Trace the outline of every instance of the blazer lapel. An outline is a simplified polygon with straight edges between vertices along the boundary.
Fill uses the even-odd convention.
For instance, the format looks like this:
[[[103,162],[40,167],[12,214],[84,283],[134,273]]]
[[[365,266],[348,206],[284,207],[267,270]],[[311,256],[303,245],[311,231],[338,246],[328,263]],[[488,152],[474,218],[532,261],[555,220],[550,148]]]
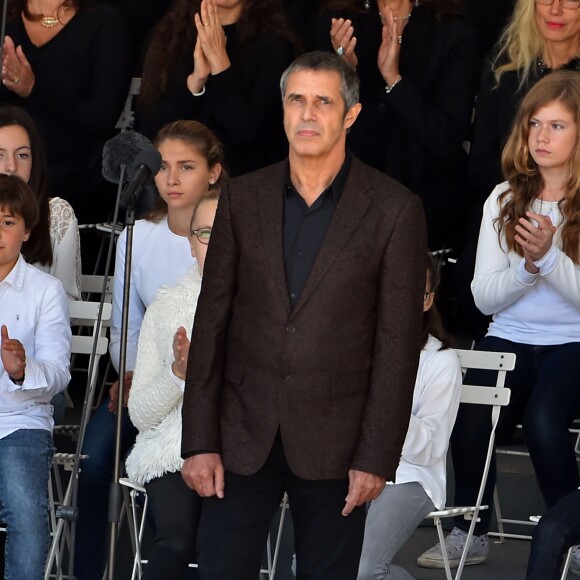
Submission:
[[[265,255],[269,263],[271,277],[280,296],[281,303],[285,305],[289,314],[291,310],[290,300],[288,294],[284,261],[282,225],[283,213],[283,180],[277,179],[267,180],[269,184],[262,187],[259,192],[259,216]]]
[[[328,270],[339,256],[342,249],[357,228],[371,202],[371,198],[368,194],[369,187],[368,182],[361,174],[362,165],[353,158],[350,173],[326,234],[303,291],[296,306],[292,312],[292,317],[301,309]]]

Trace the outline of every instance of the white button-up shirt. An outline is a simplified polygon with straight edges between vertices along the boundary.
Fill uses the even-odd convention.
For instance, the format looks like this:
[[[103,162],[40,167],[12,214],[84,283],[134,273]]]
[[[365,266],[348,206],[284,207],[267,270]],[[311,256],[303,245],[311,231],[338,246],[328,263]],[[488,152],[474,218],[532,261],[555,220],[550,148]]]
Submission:
[[[20,340],[26,352],[25,378],[21,386],[14,384],[0,360],[0,439],[19,429],[53,429],[51,398],[65,389],[70,379],[69,369],[71,346],[71,329],[66,295],[60,281],[30,265],[21,257],[5,279],[0,282],[0,325],[7,325],[9,337]]]

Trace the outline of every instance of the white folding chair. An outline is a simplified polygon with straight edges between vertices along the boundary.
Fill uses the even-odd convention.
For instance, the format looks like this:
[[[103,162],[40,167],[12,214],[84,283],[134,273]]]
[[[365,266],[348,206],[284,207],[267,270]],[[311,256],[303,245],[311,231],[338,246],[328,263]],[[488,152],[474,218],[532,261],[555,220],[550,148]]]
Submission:
[[[50,513],[52,536],[45,574],[45,579],[54,578],[72,577],[72,570],[64,574],[61,560],[66,546],[70,554],[74,539],[74,524],[77,515],[76,498],[76,489],[80,461],[83,457],[81,451],[84,434],[98,377],[98,361],[108,350],[108,340],[103,334],[103,325],[111,319],[112,307],[110,303],[104,303],[80,301],[69,301],[69,313],[72,325],[87,326],[88,335],[73,335],[71,347],[72,355],[88,355],[87,384],[80,425],[60,425],[55,428],[55,434],[69,435],[77,439],[75,453],[56,452],[53,457],[53,469],[49,486]],[[70,472],[66,485],[63,471]]]
[[[453,580],[447,552],[442,524],[443,519],[460,515],[471,521],[462,555],[455,576],[455,580],[459,580],[464,568],[468,550],[480,510],[488,509],[488,505],[482,505],[482,500],[491,462],[494,452],[495,432],[499,418],[501,407],[509,404],[510,390],[505,387],[506,373],[514,369],[516,357],[514,353],[503,353],[455,349],[455,351],[460,358],[462,369],[476,369],[497,371],[497,378],[495,387],[472,385],[462,385],[460,404],[474,404],[491,406],[491,426],[485,463],[476,502],[473,506],[449,507],[431,512],[427,517],[433,518],[441,545],[444,564],[447,580]]]

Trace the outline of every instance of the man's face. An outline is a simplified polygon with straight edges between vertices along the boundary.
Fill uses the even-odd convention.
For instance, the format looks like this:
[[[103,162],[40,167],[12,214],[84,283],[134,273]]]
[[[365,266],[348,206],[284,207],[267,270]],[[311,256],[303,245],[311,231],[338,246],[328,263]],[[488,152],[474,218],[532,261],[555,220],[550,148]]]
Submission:
[[[345,106],[340,89],[340,76],[337,72],[304,70],[295,72],[289,76],[283,102],[284,116],[284,126],[291,152],[301,157],[323,157],[344,151],[347,130],[355,121],[360,111],[360,104],[354,105],[349,111],[345,111]]]

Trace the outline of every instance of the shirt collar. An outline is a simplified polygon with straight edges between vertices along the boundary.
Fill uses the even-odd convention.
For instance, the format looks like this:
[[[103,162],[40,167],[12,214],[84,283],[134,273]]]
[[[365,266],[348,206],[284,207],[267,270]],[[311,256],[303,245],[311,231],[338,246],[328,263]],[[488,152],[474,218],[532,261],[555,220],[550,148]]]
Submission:
[[[320,194],[330,191],[334,202],[337,203],[341,196],[345,186],[351,164],[351,154],[347,149],[345,159],[341,168],[328,188],[327,188]],[[298,193],[291,181],[290,176],[290,167],[288,161],[286,169],[285,190],[288,193],[293,192]]]
[[[27,265],[21,253],[17,262],[13,268],[2,282],[8,284],[18,291],[22,290],[24,283],[25,274]]]

